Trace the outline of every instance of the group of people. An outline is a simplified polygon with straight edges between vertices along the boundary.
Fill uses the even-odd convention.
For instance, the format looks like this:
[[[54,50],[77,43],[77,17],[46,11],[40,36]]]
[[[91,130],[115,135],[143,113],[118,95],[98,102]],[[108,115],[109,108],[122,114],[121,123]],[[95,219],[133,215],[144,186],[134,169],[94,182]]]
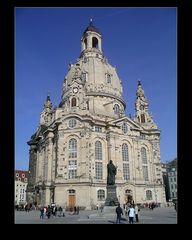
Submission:
[[[62,208],[61,206],[57,207],[58,206],[52,206],[48,205],[46,208],[46,206],[42,206],[40,209],[40,219],[44,219],[46,216],[48,219],[52,216],[53,217],[59,216],[57,217],[65,217],[65,213],[67,209],[65,207]],[[79,213],[79,206],[75,206],[73,207],[68,209],[71,212],[68,214],[74,214],[78,215]]]
[[[43,218],[47,216],[48,220],[51,216],[56,217],[57,215],[57,211],[59,211],[59,215],[57,216],[61,217],[61,216],[65,217],[65,207],[62,208],[61,205],[58,209],[56,206],[52,206],[48,205],[48,207],[43,207],[43,205],[40,209],[40,219],[45,219]]]
[[[131,224],[135,223],[134,222],[135,219],[135,222],[139,222],[139,212],[140,210],[137,204],[134,205],[132,204],[126,208],[125,211],[125,215],[129,216],[128,217],[129,223]],[[123,210],[120,206],[120,204],[118,204],[118,206],[116,208],[116,215],[117,213],[116,223],[120,223],[121,222],[121,218],[123,214]]]

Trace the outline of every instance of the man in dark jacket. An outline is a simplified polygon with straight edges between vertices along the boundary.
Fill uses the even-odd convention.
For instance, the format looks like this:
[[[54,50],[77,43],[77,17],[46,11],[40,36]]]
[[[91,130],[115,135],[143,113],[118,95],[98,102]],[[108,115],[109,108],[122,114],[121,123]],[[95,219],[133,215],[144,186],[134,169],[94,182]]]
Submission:
[[[121,215],[123,215],[123,212],[121,206],[120,208],[120,204],[118,204],[118,206],[116,208],[116,212],[117,216],[116,223],[120,222],[118,223],[120,223],[121,219]]]

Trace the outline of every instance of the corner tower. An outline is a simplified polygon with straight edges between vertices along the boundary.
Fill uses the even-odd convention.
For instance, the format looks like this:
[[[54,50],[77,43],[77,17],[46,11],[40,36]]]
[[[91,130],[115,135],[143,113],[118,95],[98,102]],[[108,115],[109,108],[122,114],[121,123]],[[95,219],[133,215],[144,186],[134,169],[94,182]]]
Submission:
[[[135,121],[142,125],[143,127],[148,129],[153,128],[157,128],[156,124],[153,122],[152,115],[149,113],[148,108],[148,101],[141,84],[141,82],[142,81],[138,80],[138,85],[136,93],[136,97],[135,110],[136,114],[135,119]]]
[[[44,104],[44,108],[42,112],[41,111],[40,120],[40,125],[44,125],[48,126],[51,122],[52,114],[52,103],[50,97],[50,96],[48,93],[46,100]]]

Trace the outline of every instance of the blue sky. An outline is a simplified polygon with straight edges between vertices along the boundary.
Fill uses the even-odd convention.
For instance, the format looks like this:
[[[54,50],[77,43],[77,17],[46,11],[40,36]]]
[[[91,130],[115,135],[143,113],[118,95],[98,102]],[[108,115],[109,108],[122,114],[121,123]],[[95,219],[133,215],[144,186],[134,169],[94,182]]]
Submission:
[[[50,92],[52,102],[55,107],[60,103],[63,80],[67,72],[69,62],[74,63],[80,54],[81,48],[80,40],[83,32],[88,25],[90,18],[93,18],[93,24],[100,29],[102,36],[102,49],[110,64],[117,67],[117,72],[123,84],[123,94],[127,105],[126,114],[134,115],[135,110],[134,105],[136,96],[137,80],[140,79],[149,103],[149,111],[152,112],[154,120],[161,131],[161,161],[163,162],[171,160],[177,156],[177,89],[176,48],[177,8],[15,8],[15,169],[28,170],[29,154],[29,147],[27,143],[31,136],[36,131],[39,124],[40,113],[43,109],[43,105],[48,92]]]

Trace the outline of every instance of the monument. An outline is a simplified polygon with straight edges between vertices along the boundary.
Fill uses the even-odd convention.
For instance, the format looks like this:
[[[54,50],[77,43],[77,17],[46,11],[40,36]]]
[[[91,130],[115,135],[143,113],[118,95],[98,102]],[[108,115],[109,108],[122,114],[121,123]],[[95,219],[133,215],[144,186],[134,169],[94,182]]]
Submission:
[[[117,170],[117,169],[113,163],[111,159],[107,165],[107,197],[105,201],[104,207],[102,211],[102,212],[94,214],[90,214],[88,218],[92,218],[94,219],[98,218],[103,219],[112,219],[116,218],[116,207],[119,203],[116,192],[115,177]]]
[[[117,196],[116,192],[115,177],[117,170],[117,169],[113,163],[111,159],[107,165],[107,197],[105,202],[105,206],[117,206],[119,202]]]

